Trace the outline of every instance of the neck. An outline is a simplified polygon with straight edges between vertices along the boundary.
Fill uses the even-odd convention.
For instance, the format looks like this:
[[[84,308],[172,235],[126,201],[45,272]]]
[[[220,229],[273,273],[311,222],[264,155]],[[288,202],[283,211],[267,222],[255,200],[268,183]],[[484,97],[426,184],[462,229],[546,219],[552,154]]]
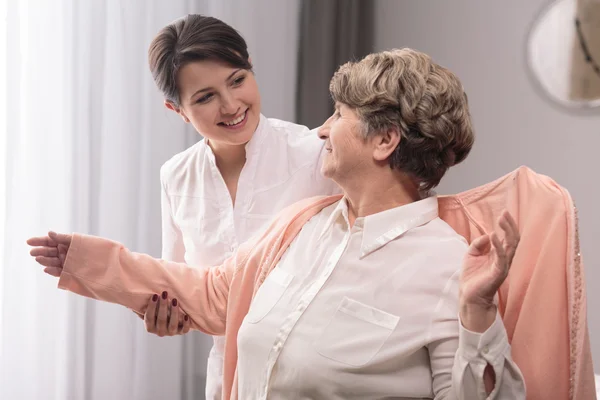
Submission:
[[[418,186],[414,181],[404,174],[391,169],[388,165],[382,167],[370,174],[367,173],[362,176],[355,176],[348,182],[340,183],[348,203],[350,223],[352,227],[357,217],[364,217],[417,201],[421,198]]]
[[[211,148],[215,156],[215,160],[218,168],[223,176],[239,173],[243,167],[246,161],[246,154],[245,145],[236,145],[224,144],[212,141],[208,142],[208,144]]]

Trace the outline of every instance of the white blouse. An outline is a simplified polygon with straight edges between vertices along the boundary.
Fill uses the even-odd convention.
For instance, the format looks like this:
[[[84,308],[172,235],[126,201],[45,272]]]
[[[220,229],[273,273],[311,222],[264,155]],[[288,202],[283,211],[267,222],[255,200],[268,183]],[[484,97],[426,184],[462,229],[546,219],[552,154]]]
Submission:
[[[464,239],[438,217],[437,198],[431,197],[417,202],[356,220],[355,225],[349,229],[347,204],[344,199],[328,207],[308,222],[258,291],[238,334],[238,372],[240,397],[250,399],[423,399],[486,399],[482,373],[488,363],[493,366],[496,376],[496,386],[489,399],[525,399],[525,387],[521,373],[511,358],[506,332],[499,317],[483,335],[463,329],[458,318],[458,288],[461,265],[468,246]]]
[[[197,267],[208,267],[220,264],[237,249],[239,245],[264,228],[277,212],[299,200],[313,196],[335,194],[341,192],[335,183],[322,177],[320,170],[324,142],[318,138],[317,133],[303,126],[274,119],[268,119],[261,115],[259,124],[253,137],[246,146],[246,162],[240,176],[234,206],[225,183],[215,163],[215,157],[210,147],[203,140],[171,158],[161,167],[162,199],[162,259],[181,262]],[[211,400],[221,397],[223,338],[215,338],[215,346],[211,352],[207,374],[207,398]],[[193,335],[187,335],[185,340],[200,340]]]

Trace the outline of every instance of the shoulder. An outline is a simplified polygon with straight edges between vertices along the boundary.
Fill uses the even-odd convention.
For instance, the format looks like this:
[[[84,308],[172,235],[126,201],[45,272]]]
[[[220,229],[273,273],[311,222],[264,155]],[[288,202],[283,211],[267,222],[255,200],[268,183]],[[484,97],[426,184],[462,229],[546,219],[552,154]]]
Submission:
[[[274,118],[267,118],[268,123],[270,127],[274,130],[279,131],[285,134],[289,134],[289,133],[301,136],[306,135],[312,131],[308,127],[288,121],[286,121]]]
[[[318,128],[310,129],[306,126],[287,121],[271,118],[267,119],[269,125],[273,132],[277,133],[277,136],[283,139],[291,146],[310,146],[315,148],[319,148],[323,145],[323,141],[318,136]]]

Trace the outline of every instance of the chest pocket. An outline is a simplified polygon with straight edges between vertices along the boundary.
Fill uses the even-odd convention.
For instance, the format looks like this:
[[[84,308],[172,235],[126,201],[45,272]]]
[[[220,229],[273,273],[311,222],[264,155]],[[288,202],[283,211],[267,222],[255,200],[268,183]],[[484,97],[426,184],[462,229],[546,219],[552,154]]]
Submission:
[[[352,366],[362,366],[368,363],[378,352],[396,327],[400,318],[394,315],[351,299],[345,296],[340,305],[315,344],[315,348],[319,354],[329,359]]]
[[[250,306],[249,311],[245,319],[249,323],[258,323],[268,314],[279,301],[293,279],[293,275],[277,267],[272,270],[258,290]]]

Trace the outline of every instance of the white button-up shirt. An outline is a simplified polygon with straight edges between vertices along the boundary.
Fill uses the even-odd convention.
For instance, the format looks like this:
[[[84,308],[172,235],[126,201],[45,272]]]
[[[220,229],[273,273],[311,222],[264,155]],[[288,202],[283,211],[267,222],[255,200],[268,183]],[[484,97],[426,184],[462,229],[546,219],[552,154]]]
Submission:
[[[353,227],[349,228],[347,202],[343,199],[326,208],[307,223],[257,292],[238,334],[238,372],[240,397],[246,399],[423,399],[486,399],[482,373],[488,363],[494,368],[497,383],[490,399],[525,399],[525,389],[521,373],[512,360],[504,326],[499,318],[484,334],[468,333],[458,321],[458,288],[461,266],[468,246],[464,239],[438,217],[437,198],[429,198],[356,220]]]
[[[307,197],[335,194],[341,192],[335,183],[322,177],[320,170],[324,142],[318,138],[316,131],[291,123],[274,119],[268,119],[261,115],[257,130],[246,147],[246,162],[241,172],[234,205],[224,181],[216,165],[215,157],[210,147],[203,140],[175,156],[165,163],[161,169],[162,195],[162,219],[163,259],[186,263],[192,266],[207,267],[220,264],[244,242],[265,227],[275,214],[287,206]],[[223,338],[215,338],[215,345],[209,357],[207,376],[207,400],[221,399]]]

